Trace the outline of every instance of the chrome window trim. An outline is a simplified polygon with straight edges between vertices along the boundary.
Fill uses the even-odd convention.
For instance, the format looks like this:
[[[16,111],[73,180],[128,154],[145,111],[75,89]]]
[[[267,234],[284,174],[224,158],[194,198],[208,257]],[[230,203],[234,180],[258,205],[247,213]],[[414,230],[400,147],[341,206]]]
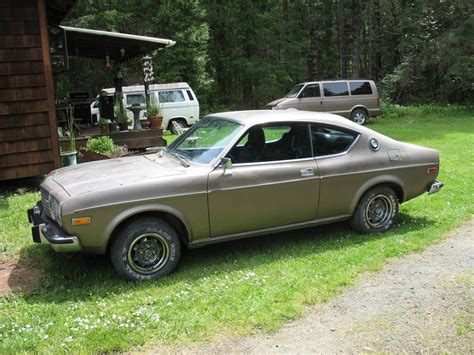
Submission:
[[[221,158],[227,156],[227,154],[234,146],[247,132],[247,131],[256,126],[259,126],[259,123],[254,125],[244,125],[245,131],[235,139],[229,143],[229,146],[221,152],[221,155],[216,158],[214,162],[211,162],[211,164],[215,169],[219,166]],[[311,121],[283,121],[281,122],[268,122],[261,125],[262,126],[276,124],[276,125],[295,124],[306,124],[310,130]],[[233,163],[233,167],[237,166],[241,166],[245,164],[266,164],[270,163],[283,162],[283,160],[272,161],[247,163]],[[304,160],[306,159],[310,160],[314,160],[314,156],[306,158],[284,160],[284,162],[290,162],[298,160]],[[307,131],[310,137],[311,147],[312,151],[312,143],[310,131]]]
[[[307,158],[292,159],[280,160],[276,160],[260,162],[241,163],[237,163],[233,164],[233,167],[252,166],[260,165],[275,164],[280,164],[296,162],[313,161],[314,161],[314,157],[309,157]]]
[[[361,135],[359,132],[356,138],[355,138],[353,142],[344,152],[333,154],[321,156],[315,156],[314,158],[317,160],[325,159],[330,158],[342,156],[349,154],[350,152],[360,139]]]

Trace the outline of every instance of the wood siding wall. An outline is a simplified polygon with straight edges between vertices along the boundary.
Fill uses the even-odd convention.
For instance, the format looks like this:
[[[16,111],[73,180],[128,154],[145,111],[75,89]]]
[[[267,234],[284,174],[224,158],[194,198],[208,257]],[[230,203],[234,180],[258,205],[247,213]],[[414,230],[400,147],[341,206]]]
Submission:
[[[56,129],[56,120],[54,104],[54,92],[50,62],[45,2],[41,0],[0,0],[0,180],[14,179],[39,175],[47,173],[59,166],[58,139]]]

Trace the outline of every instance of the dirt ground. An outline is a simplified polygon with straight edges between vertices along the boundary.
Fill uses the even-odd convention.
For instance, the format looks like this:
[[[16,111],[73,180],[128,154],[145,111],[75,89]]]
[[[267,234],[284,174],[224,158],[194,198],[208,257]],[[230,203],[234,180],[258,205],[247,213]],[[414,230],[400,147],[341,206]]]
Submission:
[[[441,244],[432,246],[420,254],[415,254],[389,261],[380,273],[366,275],[357,285],[326,304],[316,306],[307,312],[306,316],[289,324],[274,334],[259,333],[250,337],[234,338],[223,337],[217,342],[169,347],[147,348],[141,350],[159,353],[337,353],[443,353],[474,354],[474,218],[469,223],[456,230]]]

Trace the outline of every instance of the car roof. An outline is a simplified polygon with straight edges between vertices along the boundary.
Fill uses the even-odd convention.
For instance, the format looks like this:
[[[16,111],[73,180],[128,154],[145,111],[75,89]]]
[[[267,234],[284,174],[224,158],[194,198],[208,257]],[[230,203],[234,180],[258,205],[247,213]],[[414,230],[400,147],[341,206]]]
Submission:
[[[208,117],[217,117],[236,121],[247,126],[251,126],[275,122],[311,122],[331,125],[335,125],[357,131],[362,133],[370,129],[359,125],[343,117],[333,114],[321,112],[300,111],[295,109],[290,109],[288,110],[259,110],[243,111],[223,112],[205,116]]]
[[[337,79],[333,80],[327,80],[311,81],[303,82],[295,85],[297,85],[304,84],[302,85],[317,83],[329,83],[348,82],[373,82],[373,80],[365,79]]]

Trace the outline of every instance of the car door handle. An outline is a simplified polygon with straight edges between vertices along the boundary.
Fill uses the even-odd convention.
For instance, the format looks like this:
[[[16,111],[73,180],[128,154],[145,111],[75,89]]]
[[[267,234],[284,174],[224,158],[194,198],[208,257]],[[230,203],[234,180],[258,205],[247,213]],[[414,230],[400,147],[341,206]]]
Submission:
[[[301,169],[300,172],[302,177],[314,176],[314,169],[312,168],[304,168],[306,169]]]

